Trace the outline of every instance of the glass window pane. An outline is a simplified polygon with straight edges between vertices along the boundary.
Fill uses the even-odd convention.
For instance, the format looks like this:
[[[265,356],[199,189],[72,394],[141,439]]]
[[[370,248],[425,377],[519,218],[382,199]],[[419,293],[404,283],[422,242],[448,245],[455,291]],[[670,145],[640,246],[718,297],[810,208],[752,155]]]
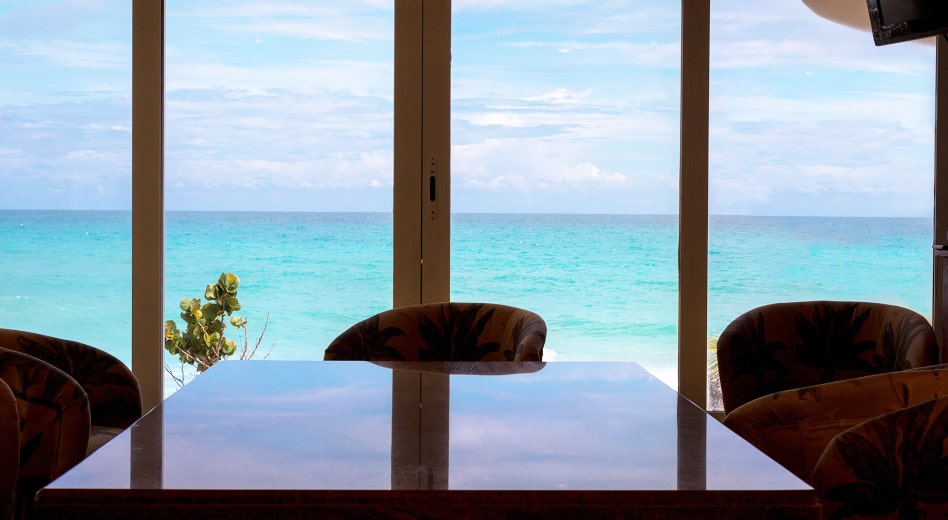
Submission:
[[[131,2],[80,3],[61,0],[15,1],[0,4],[0,186],[0,327],[26,330],[84,342],[110,352],[131,366]]]
[[[223,271],[239,276],[240,316],[247,317],[251,348],[270,317],[257,359],[273,346],[271,359],[321,359],[327,343],[353,323],[391,306],[393,93],[393,6],[374,2],[243,2],[169,0],[167,13],[166,168],[166,317],[184,329],[179,307],[181,298],[203,298],[205,286],[215,282]],[[230,324],[224,335],[243,342]],[[168,366],[181,367],[169,354]]]
[[[777,301],[814,300],[861,300],[894,303],[931,316],[932,270],[934,51],[932,41],[875,47],[871,33],[840,25],[815,15],[799,0],[769,2],[767,11],[748,10],[744,2],[726,1],[712,3],[711,65],[709,335],[713,340],[737,315],[756,306]]]
[[[654,2],[531,2],[507,3],[455,2],[452,32],[452,299],[505,303],[530,309],[544,317],[549,329],[545,360],[632,360],[640,363],[674,387],[677,383],[677,243],[680,58],[680,5]]]

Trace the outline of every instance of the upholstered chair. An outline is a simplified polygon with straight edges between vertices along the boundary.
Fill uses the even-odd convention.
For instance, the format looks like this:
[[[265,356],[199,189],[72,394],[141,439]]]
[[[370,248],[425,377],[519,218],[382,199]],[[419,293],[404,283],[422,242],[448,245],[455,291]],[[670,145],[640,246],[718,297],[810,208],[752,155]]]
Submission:
[[[805,481],[811,482],[814,467],[833,438],[839,434],[867,420],[924,402],[938,396],[948,396],[948,365],[940,365],[912,370],[886,373],[833,382],[775,393],[748,402],[734,410],[725,417],[724,424]]]
[[[88,450],[89,454],[129,426],[142,415],[142,399],[138,381],[129,368],[111,354],[92,346],[75,341],[30,332],[8,329],[0,329],[0,347],[26,354],[51,364],[66,373],[80,385],[88,397],[91,415],[91,428]]]
[[[829,382],[935,364],[940,362],[939,350],[932,327],[923,316],[907,308],[883,303],[832,301],[807,301],[770,304],[753,309],[734,319],[721,334],[717,343],[718,368],[720,376],[724,409],[726,414],[753,399],[776,392]]]
[[[822,498],[824,519],[856,518],[931,519],[948,517],[948,432],[948,395],[939,398],[931,399],[867,420],[837,435],[822,454],[814,469],[812,483]]]
[[[13,518],[14,506],[14,501],[19,464],[19,418],[16,398],[8,385],[0,378],[0,519],[7,520]]]
[[[384,311],[355,324],[332,341],[324,353],[324,360],[423,361],[541,361],[547,330],[545,322],[539,315],[527,310],[510,306],[488,303],[444,302],[400,307]]]
[[[19,462],[16,474],[15,499],[16,518],[27,518],[32,505],[33,495],[40,489],[80,461],[86,456],[90,432],[90,409],[88,397],[79,384],[67,374],[44,361],[22,353],[0,348],[0,378],[15,397],[18,426],[16,441]]]

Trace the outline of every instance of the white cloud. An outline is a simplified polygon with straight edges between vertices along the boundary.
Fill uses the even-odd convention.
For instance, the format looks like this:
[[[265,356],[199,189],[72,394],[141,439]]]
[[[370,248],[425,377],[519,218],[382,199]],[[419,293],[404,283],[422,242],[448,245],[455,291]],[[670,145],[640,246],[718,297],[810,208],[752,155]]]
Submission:
[[[559,88],[536,97],[526,98],[526,101],[537,101],[554,104],[576,104],[582,102],[584,98],[588,98],[591,91],[587,90],[580,92],[574,92],[564,88]]]
[[[0,43],[0,51],[11,54],[18,59],[34,61],[38,59],[47,61],[55,66],[62,66],[80,68],[109,68],[130,69],[131,49],[128,44],[118,42],[100,41],[83,41],[56,39],[50,40],[21,40],[14,42]]]
[[[171,24],[194,25],[208,29],[236,34],[263,34],[288,38],[359,42],[383,40],[390,41],[393,36],[393,9],[389,2],[375,1],[355,1],[338,4],[328,2],[306,3],[287,1],[211,3],[194,4],[181,2],[169,7],[168,19]]]
[[[452,71],[452,168],[456,198],[467,208],[495,205],[505,189],[532,203],[531,210],[560,211],[566,202],[581,211],[635,211],[643,207],[677,211],[679,53],[676,3],[649,8],[575,0],[533,1],[456,1]],[[392,4],[388,1],[330,3],[206,1],[198,5],[177,0],[169,3],[166,124],[168,177],[173,190],[199,185],[236,189],[391,189],[393,93]],[[920,44],[875,48],[869,35],[816,18],[798,1],[775,2],[764,9],[747,9],[744,1],[723,0],[712,6],[711,164],[716,206],[751,211],[821,212],[834,197],[864,197],[882,210],[908,207],[931,182],[933,50]],[[50,10],[50,2],[19,2],[0,18],[0,56],[7,74],[0,74],[0,103],[4,103],[0,142],[6,176],[27,171],[38,177],[66,178],[76,162],[114,178],[128,172],[130,44],[127,33],[128,7],[105,2],[64,2],[62,11]],[[105,169],[111,152],[122,166]],[[800,204],[804,193],[820,200]],[[16,25],[33,28],[23,38]]]

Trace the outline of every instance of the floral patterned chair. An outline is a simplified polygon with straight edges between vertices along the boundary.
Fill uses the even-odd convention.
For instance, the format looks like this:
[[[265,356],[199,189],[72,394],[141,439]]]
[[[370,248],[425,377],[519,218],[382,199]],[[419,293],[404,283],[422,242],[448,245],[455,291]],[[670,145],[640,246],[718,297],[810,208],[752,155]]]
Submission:
[[[751,310],[734,319],[720,335],[717,344],[718,367],[720,376],[724,409],[727,414],[746,402],[775,392],[879,373],[890,372],[940,363],[940,355],[933,329],[924,317],[907,308],[881,303],[833,301],[808,301],[769,304]]]
[[[15,518],[29,518],[34,493],[86,457],[90,432],[90,412],[89,399],[79,384],[67,374],[43,361],[22,353],[0,348],[0,379],[14,397],[13,410],[6,408],[1,414],[6,422],[15,413],[17,428],[14,436],[4,427],[4,442],[0,447],[5,464],[13,460],[19,460],[11,473],[7,473],[1,478],[6,485],[14,478],[13,510]],[[5,500],[10,489],[3,488]],[[10,402],[6,399],[1,402],[7,408]],[[10,470],[10,466],[4,466],[5,470]]]
[[[19,330],[0,329],[0,378],[15,396],[15,410],[18,424],[17,443],[4,442],[0,448],[7,451],[0,458],[6,460],[12,456],[10,449],[17,446],[19,463],[16,475],[15,511],[18,518],[28,516],[33,494],[142,416],[141,392],[137,379],[123,363],[113,356],[97,348],[77,342]],[[0,392],[0,406],[4,398]],[[0,411],[0,418],[8,417]]]
[[[23,353],[46,362],[63,371],[77,382],[88,396],[91,415],[91,429],[88,451],[90,453],[136,421],[142,414],[142,400],[138,380],[127,366],[110,354],[97,348],[75,341],[24,331],[9,329],[0,329],[0,348]]]
[[[870,518],[931,519],[948,517],[948,451],[946,445],[948,422],[948,396],[938,397],[871,419],[845,431],[833,438],[814,468],[813,485],[823,498],[824,518]]]
[[[726,382],[734,383],[724,424],[806,482],[814,486],[824,500],[824,518],[868,518],[878,514],[902,515],[923,506],[939,514],[948,513],[948,459],[945,443],[948,439],[948,416],[933,412],[922,405],[948,394],[948,365],[934,365],[940,357],[930,324],[914,312],[889,305],[846,302],[807,302],[808,309],[797,304],[781,304],[774,315],[767,306],[741,316],[729,330],[723,356],[719,339],[719,361],[725,397],[728,393]],[[789,377],[795,370],[814,371],[823,366],[822,374],[808,374],[811,384],[799,384],[801,377]],[[792,327],[775,326],[775,316],[794,322]],[[919,518],[912,513],[903,518]],[[906,412],[921,407],[918,413]]]
[[[8,385],[0,378],[0,519],[7,520],[13,517],[14,507],[14,501],[19,464],[19,417],[16,398]]]
[[[723,423],[815,488],[824,500],[824,518],[876,518],[891,514],[893,518],[921,518],[915,511],[928,511],[928,518],[945,518],[948,513],[948,417],[946,410],[948,396],[948,364],[882,374],[822,384],[765,396],[740,406],[725,417]]]
[[[324,360],[421,361],[541,361],[547,330],[544,320],[538,315],[525,309],[489,303],[444,302],[400,307],[384,311],[355,324],[332,341],[324,353]]]

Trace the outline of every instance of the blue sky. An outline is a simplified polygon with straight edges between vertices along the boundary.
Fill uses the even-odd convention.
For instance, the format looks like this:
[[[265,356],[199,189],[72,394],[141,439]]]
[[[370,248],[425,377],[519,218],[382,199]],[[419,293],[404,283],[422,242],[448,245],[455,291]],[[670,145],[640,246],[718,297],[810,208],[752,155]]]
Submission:
[[[678,207],[679,2],[454,0],[453,4],[452,117],[453,210],[463,212],[677,213]],[[372,0],[340,2],[168,0],[166,95],[166,206],[170,209],[345,211],[390,211],[392,164],[393,2]],[[913,42],[875,48],[871,35],[818,18],[798,0],[768,0],[766,9],[747,9],[747,1],[712,1],[711,142],[711,212],[718,214],[931,216],[934,47]],[[111,0],[7,0],[0,9],[0,208],[125,209],[130,208],[131,78],[131,3]]]

